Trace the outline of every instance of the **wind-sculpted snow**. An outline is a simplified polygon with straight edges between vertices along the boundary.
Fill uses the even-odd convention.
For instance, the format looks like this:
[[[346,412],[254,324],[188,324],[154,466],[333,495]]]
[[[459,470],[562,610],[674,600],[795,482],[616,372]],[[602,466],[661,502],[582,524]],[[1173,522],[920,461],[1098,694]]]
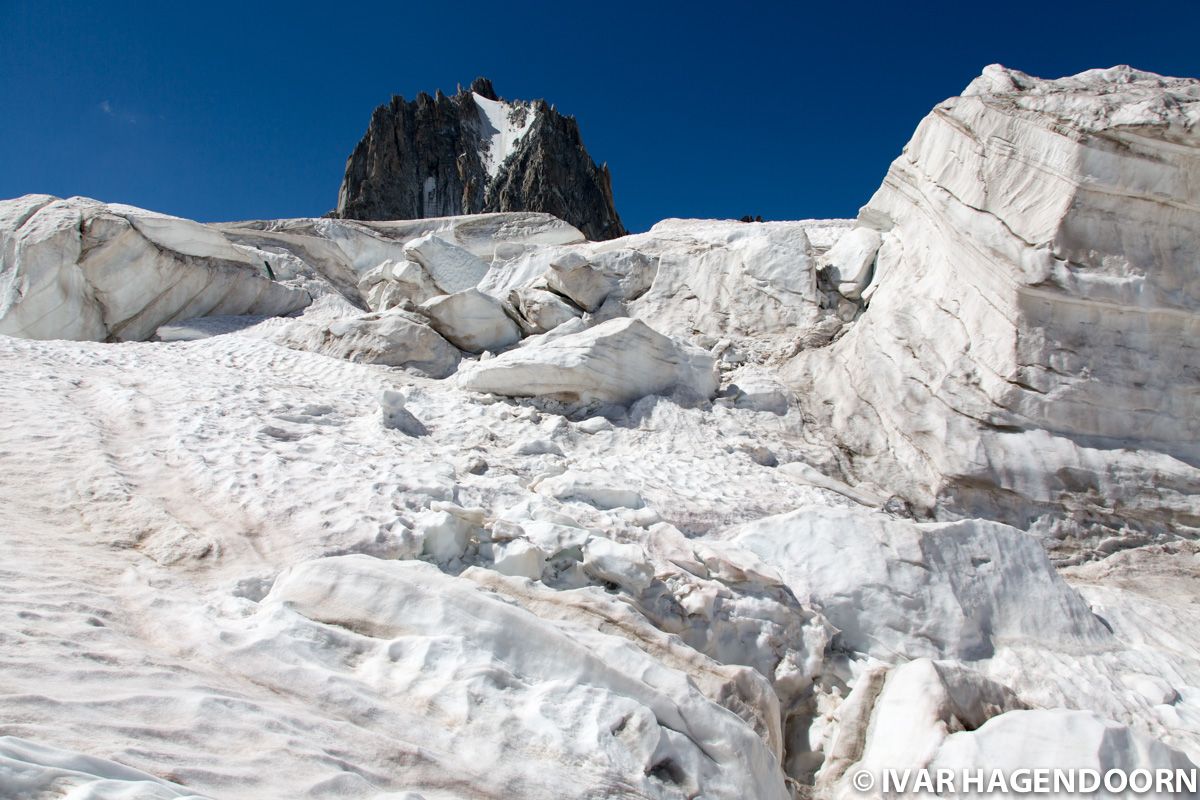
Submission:
[[[1065,766],[1096,771],[1102,775],[1109,770],[1119,769],[1129,773],[1138,770],[1194,770],[1197,766],[1183,753],[1088,712],[1077,711],[1026,710],[1012,712],[993,718],[976,730],[957,732],[947,738],[932,762],[933,767],[959,770],[983,766],[1010,771],[1023,767],[1028,768]],[[1166,798],[1181,796],[1169,791],[1163,791],[1155,784],[1155,790],[1142,796]]]
[[[6,797],[18,798],[67,797],[73,800],[121,800],[126,797],[142,800],[205,800],[182,787],[112,761],[5,736],[0,738],[0,789]]]
[[[855,717],[847,720],[817,781],[820,795],[839,798],[886,797],[877,785],[866,793],[853,786],[851,775],[864,771],[878,778],[884,771],[949,770],[952,775],[994,771],[1008,777],[1024,770],[1092,771],[1102,777],[1110,770],[1121,770],[1127,777],[1136,770],[1196,770],[1196,765],[1182,752],[1088,711],[1027,709],[1018,698],[1002,686],[948,664],[921,659],[884,673],[876,671],[860,684],[866,692],[848,699],[844,709]],[[1152,790],[1135,795],[1162,798],[1181,796],[1159,790],[1152,780]],[[959,792],[967,797],[987,797],[989,792]],[[1135,796],[1102,792],[1096,796]]]
[[[782,707],[798,708],[821,669],[824,625],[775,584],[765,585],[717,556],[699,557],[670,521],[717,520],[733,496],[741,514],[780,500],[798,505],[824,495],[758,465],[740,451],[699,449],[718,434],[711,412],[643,402],[615,425],[574,424],[525,406],[483,401],[446,386],[387,369],[280,347],[249,330],[180,344],[74,345],[4,339],[4,367],[0,516],[7,556],[0,620],[14,646],[0,650],[5,734],[110,758],[216,797],[288,796],[338,791],[350,796],[419,789],[433,798],[470,791],[500,798],[520,778],[528,796],[561,797],[567,785],[615,796],[681,796],[695,782],[715,797],[784,796]],[[357,552],[366,572],[336,582],[355,596],[371,571],[383,568],[394,593],[372,607],[404,620],[416,607],[399,603],[407,569],[433,583],[446,617],[426,617],[427,644],[377,629],[369,606],[333,629],[315,594],[301,616],[294,605],[325,570],[314,559]],[[643,509],[602,509],[569,495],[559,500],[530,487],[565,457],[512,445],[534,435],[556,444],[585,474],[611,473],[613,455],[644,448],[651,457],[607,480],[643,499]],[[466,671],[498,657],[483,628],[524,648],[547,635],[537,670],[502,680],[499,662],[470,680]],[[538,547],[545,570],[537,583],[502,577],[490,567],[518,548]],[[419,438],[389,427],[379,409],[384,389],[406,395],[402,407],[426,428]],[[565,635],[544,619],[558,619],[613,664],[586,678]],[[446,654],[430,664],[428,702],[405,705],[421,652]],[[771,440],[782,427],[779,416],[745,411],[749,437]],[[475,619],[491,608],[506,622],[461,629],[454,644],[450,619]],[[542,761],[515,759],[507,742],[531,748],[537,732]],[[506,700],[530,691],[522,728]],[[38,499],[51,483],[65,490],[51,506]],[[537,611],[518,613],[495,594]],[[421,555],[441,566],[401,563]],[[643,526],[656,526],[649,551]],[[41,442],[32,455],[17,443]],[[275,578],[294,565],[295,579]]]
[[[918,510],[951,517],[985,515],[1038,531],[1065,557],[1112,548],[1111,536],[1128,545],[1198,529],[1200,444],[1200,279],[1200,82],[1165,78],[1120,67],[1048,82],[993,65],[958,98],[941,103],[922,123],[851,231],[823,259],[832,280],[847,298],[867,297],[868,309],[843,338],[829,348],[802,353],[789,373],[808,411],[849,455],[848,473],[904,497]]]
[[[475,288],[488,271],[488,264],[465,248],[451,243],[433,234],[428,234],[406,243],[405,254],[410,261],[420,264],[445,295]]]
[[[262,274],[262,267],[212,229],[190,221],[120,205],[107,205],[83,198],[63,200],[44,195],[31,195],[0,203],[0,334],[42,339],[109,340],[124,341],[150,338],[161,324],[207,315],[282,314],[301,309],[311,300],[307,292],[273,283]]]
[[[695,781],[715,797],[774,796],[788,777],[811,785],[842,722],[838,710],[874,661],[843,646],[851,632],[882,624],[879,606],[805,595],[785,562],[769,563],[729,537],[728,527],[800,507],[831,532],[806,544],[808,557],[861,597],[882,579],[845,548],[882,525],[840,493],[808,485],[752,456],[766,446],[783,465],[800,463],[806,445],[787,432],[797,418],[719,403],[706,410],[648,397],[613,417],[570,421],[528,405],[492,400],[394,370],[280,347],[249,329],[192,342],[112,345],[3,341],[0,516],[6,547],[0,622],[12,646],[0,649],[0,722],[6,735],[115,761],[216,798],[338,793],[357,798],[414,790],[427,797],[478,795],[561,796],[570,786],[620,796],[678,797]],[[976,641],[965,622],[993,618],[992,630],[1010,633],[989,659],[973,646],[961,666],[978,682],[1000,682],[1025,706],[1088,709],[1189,752],[1200,752],[1200,661],[1192,649],[1142,621],[1143,605],[1123,593],[1104,597],[1102,610],[1115,632],[1098,648],[1086,612],[1017,533],[982,523],[987,549],[970,537],[930,551],[919,568],[907,551],[879,553],[881,575],[926,575],[930,604],[887,607],[893,640],[917,641],[934,630],[946,641]],[[1189,643],[1195,633],[1184,604],[1169,618],[1163,602],[1188,603],[1158,592],[1156,617]],[[389,425],[387,411],[404,410],[424,428],[418,437]],[[581,642],[604,657],[591,673],[576,655]],[[1026,622],[1032,602],[1059,604],[1060,612]],[[894,521],[904,536],[943,528]],[[530,660],[504,658],[506,642]],[[1119,570],[1152,594],[1157,585]]]
[[[92,201],[30,197],[0,204],[6,301],[0,357],[0,796],[263,798],[852,798],[858,770],[1191,767],[1200,757],[1196,414],[1196,84],[1118,69],[1050,82],[991,67],[963,95],[936,108],[858,221],[664,221],[649,232],[596,244],[548,215],[518,213],[393,222],[305,219],[204,225]],[[227,302],[182,301],[196,272],[231,290]],[[305,309],[242,302],[254,286],[264,297],[302,298]],[[121,343],[34,341],[47,336],[158,340]]]
[[[816,785],[823,796],[858,796],[846,778],[863,769],[877,775],[883,770],[924,768],[950,733],[976,729],[997,715],[1027,707],[1011,690],[973,671],[948,662],[919,658],[892,669],[874,666],[865,672],[839,710],[840,722],[829,744],[827,757],[816,779]]]
[[[831,316],[817,282],[806,231],[823,223],[817,222],[748,223],[708,220],[666,220],[647,232],[605,242],[531,250],[496,264],[479,288],[502,298],[518,287],[543,284],[585,311],[600,311],[605,300],[664,334],[685,338],[699,334],[711,343],[723,337],[752,341],[756,348],[764,341],[786,350],[803,340],[825,342],[841,324],[820,324]]]
[[[444,295],[430,299],[419,307],[420,313],[427,317],[430,325],[449,341],[462,350],[473,353],[503,349],[520,341],[520,327],[510,319],[501,303],[471,287],[454,294]]]
[[[318,309],[302,318],[263,328],[263,335],[280,344],[350,361],[408,368],[416,373],[442,379],[454,372],[461,358],[461,352],[431,328],[423,318],[399,309],[367,314],[337,312],[344,308],[344,303],[327,303],[328,310]]]

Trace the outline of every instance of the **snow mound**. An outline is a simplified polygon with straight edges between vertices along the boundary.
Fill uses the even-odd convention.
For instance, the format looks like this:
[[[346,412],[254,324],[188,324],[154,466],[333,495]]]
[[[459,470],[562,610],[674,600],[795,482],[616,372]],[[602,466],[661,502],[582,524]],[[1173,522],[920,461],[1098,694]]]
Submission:
[[[303,282],[310,289],[327,291],[331,287],[352,302],[372,310],[382,310],[415,289],[427,292],[426,284],[433,281],[429,274],[411,273],[401,265],[410,260],[406,249],[412,243],[443,271],[450,286],[473,287],[480,261],[486,266],[496,258],[508,258],[527,249],[583,242],[584,237],[577,229],[546,213],[514,212],[389,221],[365,221],[306,218],[228,223],[210,226],[243,251],[270,263],[278,278]],[[388,291],[395,280],[402,284],[396,292]],[[386,261],[400,266],[384,271]],[[449,291],[433,284],[439,294]]]
[[[502,349],[520,341],[520,329],[497,300],[472,288],[452,294],[436,297],[424,303],[418,308],[435,330],[460,349],[473,353]]]
[[[0,796],[15,798],[65,797],[73,800],[204,800],[201,795],[195,794],[182,787],[113,761],[49,746],[10,736],[0,737]]]
[[[1104,777],[1109,770],[1120,770],[1130,779],[1136,771],[1182,770],[1194,773],[1198,767],[1181,752],[1089,711],[1045,710],[1010,711],[993,718],[975,730],[957,732],[947,738],[930,764],[933,769],[946,768],[958,771],[983,768],[1000,770],[1010,774],[1017,769],[1055,768],[1093,771]],[[1156,784],[1151,784],[1155,789],[1135,796],[1166,799],[1196,794],[1160,792]],[[1114,794],[1101,790],[1096,796],[1134,796],[1133,792]]]
[[[819,287],[814,268],[813,249],[806,235],[811,223],[748,223],[708,220],[669,220],[656,224],[650,231],[609,241],[527,250],[495,263],[479,288],[500,298],[521,287],[547,285],[585,310],[596,311],[605,300],[619,304],[628,315],[642,320],[664,333],[684,339],[699,335],[717,338],[754,339],[758,348],[764,341],[776,349],[794,348],[797,339],[803,339],[833,313]],[[844,226],[831,226],[823,241],[835,241]]]
[[[460,352],[435,331],[419,316],[396,308],[379,313],[337,317],[331,320],[301,318],[271,331],[267,335],[271,340],[285,346],[355,362],[408,368],[433,378],[443,378],[455,372],[461,356]]]
[[[679,388],[703,399],[715,395],[718,383],[712,358],[698,349],[677,343],[637,320],[622,318],[600,324],[592,328],[507,352],[495,358],[464,367],[457,377],[458,385],[468,390],[511,396],[539,396],[573,403],[582,402],[627,403],[647,395],[664,394]]]
[[[411,241],[405,245],[405,256],[422,266],[445,295],[474,288],[488,271],[488,265],[465,248],[453,244],[434,234],[428,234]]]

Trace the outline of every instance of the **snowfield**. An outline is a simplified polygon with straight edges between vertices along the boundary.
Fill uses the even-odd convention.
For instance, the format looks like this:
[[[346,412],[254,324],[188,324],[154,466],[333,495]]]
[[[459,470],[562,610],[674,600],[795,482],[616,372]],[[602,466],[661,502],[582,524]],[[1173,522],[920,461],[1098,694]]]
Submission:
[[[961,97],[946,101],[925,121],[859,219],[756,223],[667,219],[648,232],[597,244],[548,215],[517,213],[407,221],[286,220],[206,225],[97,201],[33,196],[0,202],[0,759],[0,798],[820,798],[863,797],[851,780],[863,768],[1194,768],[1200,761],[1200,430],[1200,294],[1200,83],[1116,68],[1049,82],[993,66]],[[500,154],[521,134],[510,114],[477,98]]]

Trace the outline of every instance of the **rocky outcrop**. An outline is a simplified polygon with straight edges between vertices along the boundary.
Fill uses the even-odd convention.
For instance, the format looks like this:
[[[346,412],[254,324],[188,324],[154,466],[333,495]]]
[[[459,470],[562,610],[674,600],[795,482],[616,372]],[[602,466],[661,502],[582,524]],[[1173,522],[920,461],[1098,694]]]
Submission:
[[[334,216],[362,220],[409,219],[500,211],[535,211],[549,213],[579,228],[591,240],[612,239],[625,233],[613,202],[608,167],[596,165],[586,151],[575,118],[562,115],[544,101],[506,101],[499,99],[489,81],[480,77],[467,89],[452,96],[420,94],[411,102],[397,96],[375,110],[366,133],[349,157]]]
[[[578,227],[592,240],[614,239],[626,233],[615,207],[611,186],[611,177],[607,164],[598,167],[586,151],[575,118],[560,115],[544,101],[536,101],[534,121],[525,137],[488,185],[484,210],[527,210],[551,213]]]
[[[1121,67],[1050,81],[992,65],[959,96],[940,104],[922,123],[859,218],[858,227],[825,254],[822,271],[845,299],[867,310],[834,346],[801,354],[789,372],[810,416],[843,453],[849,483],[870,482],[907,500],[915,509],[944,518],[984,516],[1038,532],[1066,558],[1200,529],[1200,352],[1195,345],[1200,328],[1200,81],[1172,79]]]

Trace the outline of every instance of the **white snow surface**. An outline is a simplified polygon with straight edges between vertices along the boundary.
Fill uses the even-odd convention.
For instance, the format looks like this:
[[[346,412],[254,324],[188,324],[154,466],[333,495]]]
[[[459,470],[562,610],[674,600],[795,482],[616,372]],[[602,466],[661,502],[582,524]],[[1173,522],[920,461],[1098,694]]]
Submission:
[[[501,349],[514,344],[520,340],[520,328],[506,313],[501,303],[472,287],[453,294],[439,296],[428,300],[419,307],[420,312],[428,318],[431,326],[451,343],[467,352],[476,353]]]
[[[1200,546],[1196,545],[1192,337],[1195,298],[1196,84],[1117,68],[1049,82],[995,66],[928,118],[859,219],[761,223],[668,219],[646,233],[595,244],[546,214],[503,214],[378,223],[309,219],[203,225],[122,206],[35,196],[0,203],[0,332],[0,386],[0,797],[101,798],[851,798],[855,771],[925,767],[1184,767],[1200,761]],[[154,303],[154,291],[176,300],[198,275],[245,299],[249,286],[284,303]],[[496,155],[517,141],[508,116],[483,102]]]
[[[488,265],[465,248],[453,244],[434,234],[428,234],[412,240],[405,245],[405,254],[409,260],[420,264],[443,292],[449,294],[474,288],[487,273]]]
[[[725,626],[781,631],[768,659],[804,650],[803,611],[758,618],[763,600],[712,582],[707,614],[730,621],[652,622],[605,589],[611,577],[591,579],[568,539],[625,541],[642,574],[660,573],[683,591],[696,577],[646,553],[643,525],[658,525],[657,546],[690,547],[675,528],[763,513],[755,506],[811,502],[824,494],[768,473],[739,450],[692,458],[728,416],[660,401],[636,410],[620,426],[592,433],[527,406],[493,403],[394,370],[288,349],[243,332],[189,342],[114,346],[3,340],[6,415],[0,429],[4,475],[0,511],[7,556],[0,616],[12,646],[0,650],[5,734],[124,763],[219,798],[417,791],[430,796],[562,796],[564,786],[631,796],[671,796],[693,785],[730,798],[747,785],[760,796],[784,796],[778,702],[765,675],[736,665],[765,657],[735,639],[703,645]],[[543,658],[539,673],[516,667],[479,638],[477,614],[455,609],[456,595],[505,608],[527,606],[529,626],[550,615],[591,638],[583,649],[635,660],[616,671],[582,672],[573,659]],[[427,634],[389,629],[365,607],[354,616],[299,612],[294,593],[327,572],[332,586],[360,587],[374,569],[436,580],[447,617],[423,619]],[[560,445],[580,470],[610,474],[628,446],[651,454],[618,480],[661,511],[654,515],[551,498],[529,487],[564,456],[512,454],[508,444],[533,432]],[[422,512],[481,507],[465,552],[441,566],[396,561],[421,554]],[[530,540],[545,548],[545,586],[466,565],[490,565],[492,541]],[[407,392],[406,407],[430,432],[416,438],[382,425],[375,396],[393,386]],[[492,624],[492,635],[530,652],[532,629]],[[670,619],[670,589],[657,580],[644,600]],[[694,624],[698,649],[682,647],[660,625],[678,634]],[[784,426],[769,414],[761,438],[781,436]],[[517,686],[527,686],[528,704],[508,705]],[[469,472],[471,458],[487,459],[487,473]],[[549,640],[548,650],[561,657],[567,640]],[[532,749],[516,760],[506,741]],[[327,557],[357,553],[348,563]]]

